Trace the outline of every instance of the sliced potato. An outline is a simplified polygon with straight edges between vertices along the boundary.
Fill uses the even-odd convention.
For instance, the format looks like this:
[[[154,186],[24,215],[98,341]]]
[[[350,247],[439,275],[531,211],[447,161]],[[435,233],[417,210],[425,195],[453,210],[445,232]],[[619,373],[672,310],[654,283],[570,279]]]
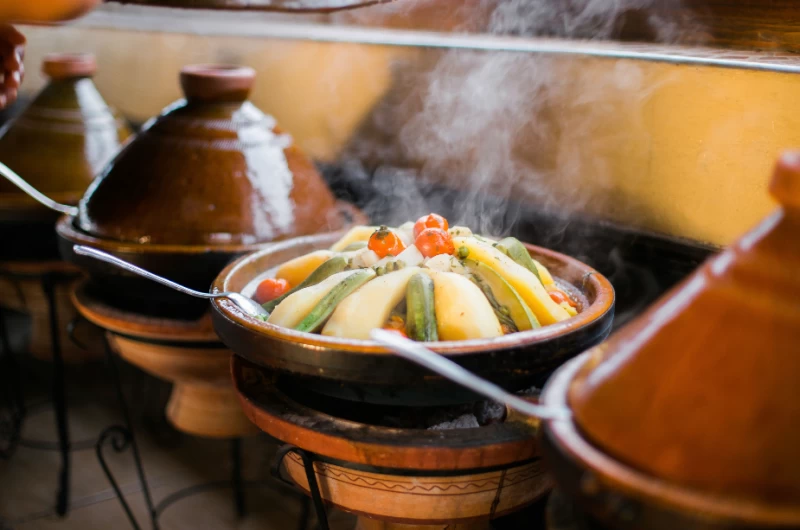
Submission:
[[[295,328],[312,310],[324,296],[345,279],[360,270],[351,270],[334,274],[318,284],[302,289],[285,298],[273,311],[266,322],[289,328]]]
[[[285,279],[292,287],[297,286],[301,283],[322,264],[337,254],[329,250],[318,250],[283,263],[276,272],[275,277],[278,279]]]
[[[548,269],[537,260],[533,259],[533,262],[539,274],[541,281],[545,287],[548,287],[555,284],[554,280]]]
[[[480,241],[473,237],[453,238],[455,247],[465,246],[470,250],[469,258],[484,263],[493,269],[505,279],[517,292],[532,311],[542,325],[552,324],[570,318],[569,313],[550,298],[541,281],[531,272],[489,244]]]
[[[379,227],[359,225],[354,227],[347,232],[341,239],[331,246],[330,250],[337,252],[342,251],[352,243],[363,241],[368,241],[370,237]]]
[[[387,274],[374,279],[351,294],[339,303],[328,321],[322,330],[322,335],[358,339],[368,339],[371,329],[382,328],[389,318],[391,312],[401,301],[405,295],[408,282],[413,275],[422,269],[415,267],[408,267],[398,271]]]
[[[503,335],[502,329],[491,305],[480,289],[466,277],[456,273],[428,270],[434,284],[434,303],[439,341],[461,340],[498,337]]]

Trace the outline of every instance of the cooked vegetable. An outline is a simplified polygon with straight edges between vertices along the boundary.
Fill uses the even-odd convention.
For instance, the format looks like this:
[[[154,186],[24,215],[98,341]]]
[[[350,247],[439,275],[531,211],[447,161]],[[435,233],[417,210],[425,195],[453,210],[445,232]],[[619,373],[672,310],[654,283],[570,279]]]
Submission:
[[[428,228],[423,230],[415,240],[415,245],[424,257],[428,258],[443,254],[454,255],[455,249],[451,236],[445,231],[439,228]]]
[[[360,250],[367,247],[367,241],[357,241],[347,245],[342,251],[345,252],[350,252]]]
[[[414,225],[413,232],[414,238],[417,238],[426,228],[438,228],[447,231],[449,227],[448,221],[440,215],[433,213],[419,218]]]
[[[436,317],[439,340],[460,340],[497,337],[503,335],[502,329],[493,309],[481,290],[465,276],[454,273],[429,271],[434,284],[434,309]]]
[[[275,307],[266,322],[289,328],[295,328],[311,311],[326,294],[345,279],[361,271],[353,270],[336,273],[317,284],[297,291],[287,297]],[[361,269],[371,271],[372,269]]]
[[[448,229],[448,233],[453,237],[460,237],[458,236],[464,237],[473,236],[473,233],[470,228],[462,226],[454,226]]]
[[[253,300],[260,304],[263,304],[282,296],[290,290],[290,285],[285,279],[267,278],[259,283],[253,296]]]
[[[345,278],[326,293],[317,303],[304,319],[294,328],[299,331],[313,332],[323,326],[339,304],[360,287],[375,277],[375,272],[370,269],[360,269],[355,271],[350,275]]]
[[[353,243],[364,241],[368,241],[370,237],[378,227],[372,226],[355,226],[350,230],[338,241],[329,249],[335,252],[340,252]]]
[[[322,264],[336,255],[336,253],[328,250],[318,250],[283,263],[277,270],[275,274],[275,278],[280,279],[284,279],[291,285],[299,285],[313,272]]]
[[[408,283],[406,294],[407,307],[406,328],[407,335],[414,340],[429,342],[438,340],[437,322],[435,313],[434,294],[434,283],[428,274],[420,272],[412,276]]]
[[[560,304],[566,303],[573,307],[577,307],[574,301],[565,293],[559,289],[556,288],[549,290],[549,296],[555,303]]]
[[[378,277],[372,280],[339,303],[322,331],[322,335],[360,339],[368,339],[370,330],[383,327],[393,310],[405,296],[408,280],[422,269],[411,267]]]
[[[380,259],[390,255],[397,256],[405,250],[405,246],[400,237],[395,231],[385,226],[382,226],[372,234],[369,239],[368,248],[374,252]]]
[[[539,280],[542,281],[538,269],[525,246],[518,240],[512,237],[507,237],[495,244],[494,246],[509,257],[514,261],[536,275]]]
[[[441,215],[431,214],[395,228],[362,226],[353,228],[329,250],[316,251],[283,264],[278,268],[275,277],[260,282],[254,296],[270,314],[266,320],[270,323],[305,332],[318,332],[328,336],[368,340],[371,330],[381,328],[398,332],[418,341],[459,340],[496,337],[504,334],[533,329],[564,320],[577,313],[577,304],[557,285],[545,267],[530,256],[525,245],[513,238],[505,238],[499,242],[479,236],[466,227],[450,226]]]
[[[331,276],[342,271],[346,268],[348,261],[344,256],[336,256],[326,261],[319,266],[304,280],[299,285],[268,302],[261,302],[263,307],[267,312],[271,312],[275,307],[287,297],[297,291],[319,283]]]
[[[468,259],[463,261],[466,268],[471,272],[475,280],[487,296],[490,301],[495,300],[497,307],[493,304],[495,311],[505,315],[501,308],[506,308],[507,317],[511,319],[517,331],[524,331],[541,327],[539,321],[515,289],[492,268],[478,261]],[[498,315],[498,319],[502,322],[502,320]]]
[[[484,263],[501,275],[517,292],[534,314],[542,325],[548,325],[570,318],[568,312],[553,301],[549,296],[538,277],[524,267],[520,265],[491,245],[470,237],[466,238],[454,238],[454,244],[467,247],[470,252],[470,258]]]

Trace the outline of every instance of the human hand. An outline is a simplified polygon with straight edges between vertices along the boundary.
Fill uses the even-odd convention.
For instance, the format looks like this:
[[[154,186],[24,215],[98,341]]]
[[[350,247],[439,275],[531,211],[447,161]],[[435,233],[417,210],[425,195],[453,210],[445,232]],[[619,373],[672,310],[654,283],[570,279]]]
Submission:
[[[24,68],[23,64],[25,37],[11,25],[4,24],[0,24],[0,64],[2,67],[2,80],[0,80],[0,109],[4,108],[15,100],[24,75]]]

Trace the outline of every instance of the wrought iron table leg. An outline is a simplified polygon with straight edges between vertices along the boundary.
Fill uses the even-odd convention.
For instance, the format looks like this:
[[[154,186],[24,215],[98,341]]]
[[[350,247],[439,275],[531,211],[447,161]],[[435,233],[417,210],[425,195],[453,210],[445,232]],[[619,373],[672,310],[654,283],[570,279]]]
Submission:
[[[244,517],[246,514],[246,509],[243,489],[242,472],[242,452],[241,448],[242,442],[241,438],[236,438],[231,441],[231,454],[232,466],[231,487],[232,487],[236,512],[239,517]]]
[[[0,346],[2,346],[2,354],[0,358],[0,372],[4,376],[0,383],[4,394],[3,399],[7,402],[9,418],[7,447],[0,448],[0,459],[9,459],[14,452],[20,440],[22,427],[26,411],[24,397],[21,384],[22,375],[14,353],[12,349],[5,314],[0,310]]]
[[[50,274],[44,274],[42,278],[42,288],[48,303],[53,364],[52,396],[55,412],[56,422],[61,460],[61,468],[59,474],[59,484],[56,502],[56,511],[59,516],[64,516],[68,508],[70,493],[70,442],[68,422],[64,369],[60,340],[56,296],[56,279]]]
[[[329,530],[329,526],[327,517],[327,513],[322,499],[313,464],[315,458],[313,454],[290,444],[286,444],[279,449],[271,467],[271,474],[280,480],[294,487],[295,484],[283,478],[280,471],[282,463],[286,455],[290,452],[295,452],[301,457],[309,487],[310,494],[315,510],[317,516],[318,526],[319,530]],[[307,524],[307,517],[308,511],[306,507],[301,514],[300,528],[304,528]]]
[[[102,449],[106,440],[111,440],[113,449],[117,452],[121,452],[130,447],[147,508],[152,530],[158,530],[157,512],[153,504],[137,444],[127,404],[113,351],[107,339],[105,345],[107,360],[113,383],[116,389],[120,408],[125,426],[112,426],[105,430],[99,438],[96,447],[96,453],[105,474],[116,493],[131,524],[135,530],[141,530],[113,476],[103,457]]]

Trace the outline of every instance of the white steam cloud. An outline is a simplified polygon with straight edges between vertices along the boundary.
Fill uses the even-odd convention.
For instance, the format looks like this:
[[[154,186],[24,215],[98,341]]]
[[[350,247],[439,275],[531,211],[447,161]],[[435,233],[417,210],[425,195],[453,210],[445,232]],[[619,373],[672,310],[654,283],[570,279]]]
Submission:
[[[582,209],[590,201],[610,201],[615,193],[609,167],[598,153],[643,140],[642,114],[645,102],[656,88],[641,67],[631,62],[562,58],[524,53],[449,50],[442,52],[429,51],[424,58],[431,63],[398,65],[395,88],[374,112],[347,152],[351,158],[377,168],[372,183],[379,195],[366,210],[383,222],[399,222],[437,209],[449,215],[452,223],[466,224],[486,234],[505,234],[516,220],[515,206],[519,198],[533,202],[543,209],[564,214]],[[605,39],[616,36],[627,17],[633,16],[660,42],[672,42],[688,30],[684,22],[669,19],[668,14],[680,12],[680,0],[572,0],[557,2],[550,0],[482,0],[479,9],[492,34]],[[468,192],[456,205],[448,204],[453,197],[434,193],[435,184]],[[431,2],[399,0],[385,7],[390,15]],[[630,110],[622,121],[618,115],[621,108]],[[647,9],[659,4],[659,15]],[[462,23],[474,28],[474,20]]]

